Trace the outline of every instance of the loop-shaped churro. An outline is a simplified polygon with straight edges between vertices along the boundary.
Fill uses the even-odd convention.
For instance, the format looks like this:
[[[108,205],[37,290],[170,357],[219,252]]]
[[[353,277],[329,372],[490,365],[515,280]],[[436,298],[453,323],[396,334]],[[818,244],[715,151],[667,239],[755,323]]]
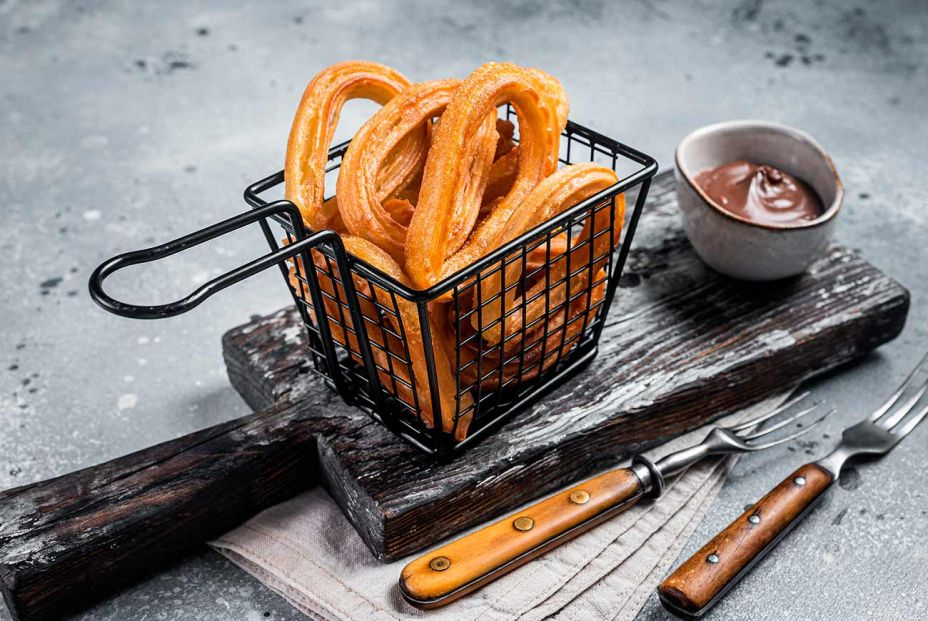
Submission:
[[[426,426],[433,427],[435,418],[424,343],[416,305],[357,275],[351,275],[374,361],[383,388],[418,413]],[[428,314],[442,429],[460,440],[465,438],[472,417],[473,399],[466,392],[457,397],[457,387],[452,366],[454,344],[444,305],[430,305]],[[356,363],[363,364],[357,330],[347,308],[348,300],[341,280],[349,275],[340,274],[322,252],[312,250],[317,280],[323,292],[324,311],[332,338],[348,352]],[[345,249],[352,255],[407,286],[410,282],[398,264],[382,249],[362,238],[343,234],[342,239]],[[291,266],[289,276],[291,285],[307,297],[305,267],[298,257]],[[316,309],[311,309],[312,317],[317,324],[323,315]],[[384,320],[392,325],[392,331],[381,326]]]
[[[423,338],[416,305],[377,286],[371,285],[372,297],[383,307],[392,309],[394,299],[399,315],[399,322],[394,328],[405,335],[406,346],[412,367],[413,379],[418,396],[418,404],[428,421],[434,420],[431,390]],[[436,315],[446,311],[432,307],[430,311],[430,331],[439,405],[441,409],[440,416],[443,430],[450,433],[455,427],[455,418],[459,404],[462,411],[468,410],[472,404],[470,396],[464,393],[458,404],[456,383],[451,361],[454,344],[449,341],[450,332]],[[343,237],[344,246],[348,252],[408,287],[411,283],[397,262],[383,250],[365,239],[349,235]],[[459,419],[455,433],[461,440],[465,436],[470,417],[466,416]],[[394,322],[396,318],[388,314],[389,321]]]
[[[602,268],[595,272],[587,296],[578,296],[568,304],[562,304],[552,309],[543,320],[536,320],[531,328],[525,328],[520,338],[508,342],[503,346],[499,344],[491,347],[479,346],[472,339],[461,350],[459,372],[463,386],[470,390],[492,390],[529,381],[564,358],[578,342],[583,332],[598,312],[605,294],[606,276]]]
[[[291,127],[287,148],[285,168],[285,197],[299,207],[305,223],[310,229],[318,231],[330,226],[337,209],[335,201],[324,202],[324,181],[329,146],[333,140],[341,108],[346,101],[357,98],[370,99],[382,105],[409,86],[409,81],[396,70],[381,64],[361,61],[351,61],[330,66],[315,77],[306,88]],[[426,156],[429,142],[428,127],[424,126],[419,132],[412,132],[391,157],[382,177],[387,195],[408,183],[418,170]]]
[[[566,120],[566,98],[558,81],[538,70],[521,68],[511,63],[488,63],[475,70],[456,90],[436,129],[426,163],[418,202],[407,233],[406,271],[417,287],[427,288],[451,273],[471,263],[497,246],[512,212],[541,180],[556,169],[560,134]],[[491,113],[506,102],[513,104],[518,118],[520,139],[518,172],[508,192],[473,232],[459,250],[453,250],[457,234],[470,222],[476,222],[480,204],[456,205],[456,198],[474,186],[473,164],[479,160],[485,145],[477,138]]]
[[[494,161],[490,171],[488,181],[482,199],[481,214],[487,213],[495,208],[494,201],[503,198],[511,189],[519,170],[519,148],[515,147],[504,154]]]
[[[561,133],[567,122],[568,103],[560,82],[542,71],[499,62],[481,66],[463,81],[443,80],[410,85],[402,75],[383,65],[353,61],[323,70],[306,89],[290,134],[285,175],[287,198],[298,204],[309,229],[336,228],[348,254],[408,288],[427,289],[551,218],[615,185],[617,177],[611,169],[592,163],[557,168]],[[489,405],[487,391],[500,391],[532,380],[586,342],[606,295],[608,262],[620,238],[625,210],[625,196],[609,194],[569,221],[550,228],[451,290],[431,297],[425,310],[379,280],[364,277],[364,268],[351,258],[351,274],[341,274],[321,249],[310,250],[322,294],[322,308],[311,308],[313,320],[327,322],[332,338],[360,365],[361,333],[366,333],[382,389],[417,415],[423,424],[464,440],[478,404]],[[336,196],[323,200],[327,154],[343,102],[356,97],[369,98],[383,105],[356,133],[340,164]],[[518,119],[518,143],[513,122],[497,118],[499,106],[510,103]],[[291,283],[302,290],[301,260],[293,259]],[[358,299],[345,299],[345,277],[353,280]],[[357,307],[366,329],[354,325],[348,306]]]
[[[388,158],[407,137],[422,130],[432,119],[443,112],[458,85],[459,80],[442,80],[412,85],[388,102],[363,125],[352,140],[341,163],[337,185],[338,209],[342,220],[350,233],[365,239],[384,250],[398,262],[405,260],[406,224],[398,220],[383,203],[384,198],[378,191],[379,176],[386,167]],[[404,212],[411,203],[399,204],[395,198],[390,200],[393,207],[402,206]]]
[[[571,278],[570,289],[576,293],[585,274],[574,274],[585,265],[590,266],[586,278],[600,267],[620,237],[624,215],[624,194],[615,198],[614,212],[606,206],[597,207],[594,215],[587,216],[582,233],[572,242],[569,256],[557,257],[551,256],[547,262],[549,273],[535,288],[552,287],[546,296],[535,295],[533,290],[523,291],[517,300],[517,288],[513,286],[522,270],[522,261],[507,258],[504,262],[505,268],[494,268],[491,273],[480,278],[480,300],[485,300],[478,312],[471,316],[473,328],[480,330],[484,341],[493,344],[500,340],[504,323],[506,337],[519,331],[523,323],[531,324],[548,310],[562,303],[567,291],[566,267],[570,264]],[[515,210],[507,226],[501,243],[507,242],[530,230],[536,224],[550,219],[572,206],[577,204],[617,183],[618,178],[612,169],[593,163],[585,163],[564,167],[541,182]],[[511,312],[521,304],[526,307],[519,312]],[[507,283],[505,291],[501,291],[503,282]],[[501,308],[506,309],[501,320]]]

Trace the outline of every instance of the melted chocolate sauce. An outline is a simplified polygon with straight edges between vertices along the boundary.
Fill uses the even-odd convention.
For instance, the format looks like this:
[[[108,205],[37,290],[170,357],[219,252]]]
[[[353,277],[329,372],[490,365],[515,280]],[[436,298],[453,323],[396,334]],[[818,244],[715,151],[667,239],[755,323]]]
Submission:
[[[777,225],[807,222],[818,218],[824,211],[822,201],[807,183],[771,166],[738,160],[699,173],[694,181],[714,203],[726,211],[760,224]]]

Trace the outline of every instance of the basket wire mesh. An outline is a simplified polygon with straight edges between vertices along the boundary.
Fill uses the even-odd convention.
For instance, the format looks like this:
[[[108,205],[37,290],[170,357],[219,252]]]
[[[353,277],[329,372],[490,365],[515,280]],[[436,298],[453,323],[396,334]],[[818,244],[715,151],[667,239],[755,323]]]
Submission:
[[[510,416],[528,406],[592,360],[657,164],[651,157],[570,121],[562,135],[560,161],[563,165],[590,160],[613,168],[620,182],[570,208],[425,291],[413,290],[347,251],[336,234],[326,236],[281,267],[306,330],[312,370],[349,403],[359,407],[424,452],[448,457],[480,439]],[[259,220],[273,254],[307,239],[309,233],[288,212]],[[265,196],[283,187],[282,171],[248,187],[244,199],[256,210],[270,205]],[[454,413],[442,412],[438,389],[440,364],[450,364],[454,387]],[[416,377],[410,343],[417,328],[421,333],[426,378]],[[327,179],[336,173],[347,148],[347,142],[330,149]],[[446,338],[450,361],[438,359],[435,340]],[[622,223],[615,219],[627,197],[633,206]],[[514,120],[515,110],[506,105],[500,115]],[[621,242],[614,247],[611,237],[621,228]]]

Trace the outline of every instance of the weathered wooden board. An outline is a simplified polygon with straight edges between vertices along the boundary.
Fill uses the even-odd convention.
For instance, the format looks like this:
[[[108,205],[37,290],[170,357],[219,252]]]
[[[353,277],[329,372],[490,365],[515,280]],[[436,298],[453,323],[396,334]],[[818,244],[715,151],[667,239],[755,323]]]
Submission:
[[[304,368],[303,337],[295,311],[284,311],[228,333],[223,344],[231,381],[256,410],[280,401],[319,402],[319,412],[337,425],[318,435],[321,477],[377,557],[392,560],[627,457],[630,452],[658,442],[850,360],[895,337],[903,326],[910,298],[903,287],[848,250],[836,246],[803,277],[771,285],[752,285],[733,281],[708,270],[695,255],[681,230],[672,176],[664,174],[656,179],[601,341],[599,354],[588,369],[451,464],[438,465],[417,453],[353,408],[343,405]]]
[[[554,488],[615,463],[629,453],[714,418],[788,385],[856,358],[900,333],[908,308],[908,293],[897,283],[849,251],[835,246],[805,277],[772,286],[751,286],[727,280],[706,270],[690,250],[677,222],[672,178],[657,177],[596,360],[580,375],[451,464],[436,464],[339,399],[307,371],[296,313],[286,310],[229,332],[223,342],[231,380],[258,413],[52,480],[0,492],[0,588],[15,619],[56,618],[109,593],[278,502],[322,481],[341,505],[375,555],[386,560],[408,554]]]

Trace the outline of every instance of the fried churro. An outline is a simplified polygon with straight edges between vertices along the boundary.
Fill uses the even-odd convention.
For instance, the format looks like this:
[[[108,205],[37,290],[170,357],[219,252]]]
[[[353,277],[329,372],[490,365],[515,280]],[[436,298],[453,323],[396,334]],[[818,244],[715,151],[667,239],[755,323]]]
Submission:
[[[406,271],[417,287],[425,288],[478,259],[497,246],[511,214],[532,189],[557,167],[559,137],[566,119],[566,99],[559,83],[539,70],[525,69],[510,63],[488,63],[475,70],[456,90],[436,130],[426,162],[418,203],[410,223],[406,251]],[[455,199],[479,181],[474,164],[481,161],[485,143],[478,139],[489,115],[504,103],[511,103],[517,112],[520,139],[518,172],[508,192],[476,228],[459,249],[453,251],[455,234],[465,223],[476,222],[480,204],[457,205]]]
[[[285,197],[299,207],[305,223],[311,230],[321,230],[329,226],[336,213],[337,203],[324,201],[324,181],[329,147],[333,139],[341,109],[346,101],[358,98],[372,100],[382,105],[409,86],[408,80],[394,69],[377,63],[358,61],[351,61],[330,66],[315,77],[306,88],[292,124],[287,147],[285,169]],[[422,159],[426,156],[429,142],[428,128],[424,126],[419,132],[412,132],[400,148],[396,150],[381,178],[388,194],[407,183],[420,167]]]
[[[297,204],[309,229],[334,228],[350,256],[394,280],[401,289],[393,291],[356,271],[342,275],[321,250],[311,249],[312,267],[295,258],[291,265],[291,284],[305,295],[304,266],[314,270],[322,292],[322,306],[311,311],[314,322],[326,322],[332,338],[362,365],[360,337],[368,338],[382,388],[415,412],[424,423],[464,440],[484,392],[531,381],[571,352],[596,318],[605,295],[607,263],[619,240],[625,208],[624,195],[609,197],[519,248],[454,289],[419,302],[410,290],[429,288],[563,212],[613,186],[618,180],[613,170],[593,163],[558,167],[560,136],[567,123],[568,101],[560,82],[545,72],[508,63],[485,63],[462,81],[451,79],[412,84],[392,68],[368,62],[347,62],[325,69],[307,86],[290,133],[285,169],[286,197]],[[343,103],[354,98],[368,98],[383,105],[359,130],[342,157],[335,196],[324,198],[327,155]],[[353,283],[364,327],[355,326],[348,310],[345,277]],[[519,124],[497,117],[500,106],[509,104]]]

